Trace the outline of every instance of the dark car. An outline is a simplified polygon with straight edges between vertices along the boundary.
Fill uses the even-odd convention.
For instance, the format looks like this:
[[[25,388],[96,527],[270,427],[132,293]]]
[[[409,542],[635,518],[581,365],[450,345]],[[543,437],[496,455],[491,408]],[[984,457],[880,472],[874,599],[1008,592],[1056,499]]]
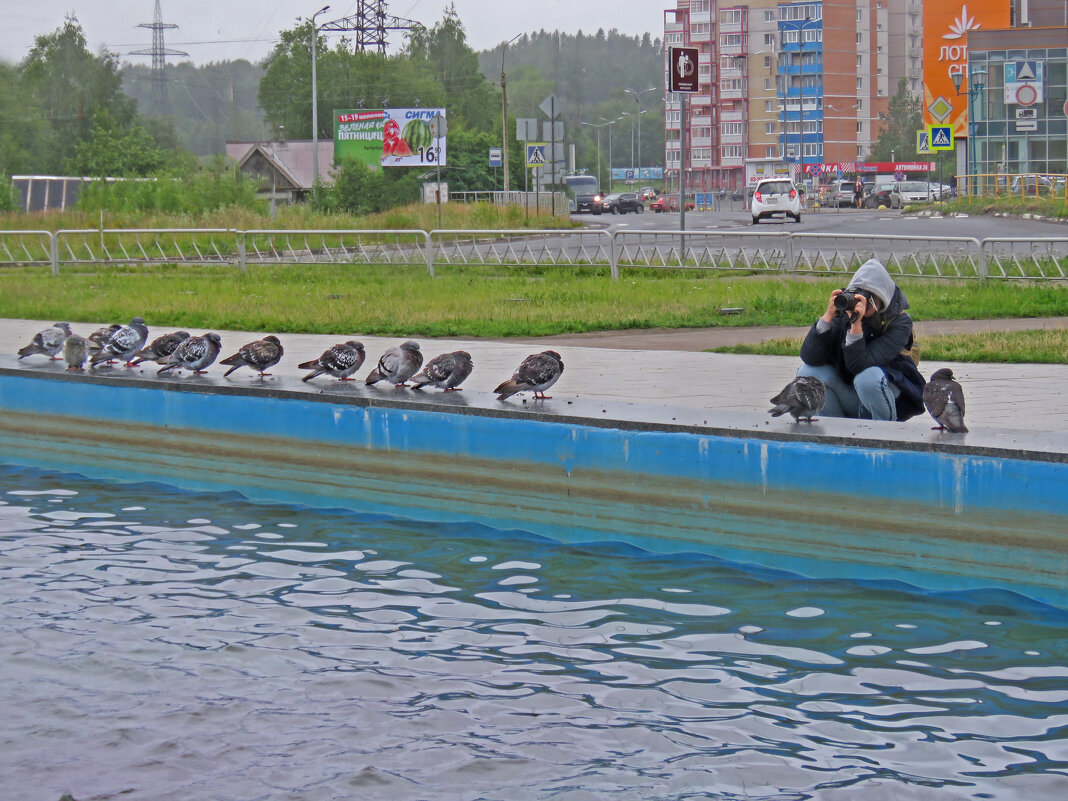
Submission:
[[[862,204],[865,209],[877,209],[881,207],[892,208],[893,206],[890,194],[894,187],[894,184],[881,184],[874,185],[864,199]]]
[[[630,212],[639,213],[643,213],[645,209],[644,204],[637,193],[629,192],[609,195],[604,197],[600,205],[600,210],[594,209],[594,214],[602,212],[616,214],[624,214]]]

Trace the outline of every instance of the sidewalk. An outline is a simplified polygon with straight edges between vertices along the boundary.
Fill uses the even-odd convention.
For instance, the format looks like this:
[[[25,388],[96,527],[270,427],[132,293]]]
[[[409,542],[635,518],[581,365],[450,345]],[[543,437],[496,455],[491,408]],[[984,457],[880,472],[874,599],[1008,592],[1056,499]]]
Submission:
[[[666,412],[673,408],[763,414],[770,405],[767,401],[793,377],[798,358],[716,354],[700,352],[704,348],[785,336],[803,336],[806,329],[784,328],[699,329],[607,332],[512,340],[432,339],[412,337],[420,343],[426,360],[443,352],[461,349],[471,353],[476,368],[464,386],[466,399],[490,396],[491,390],[508,377],[528,353],[550,348],[562,353],[566,373],[551,392],[555,406],[578,400],[656,407]],[[1068,365],[954,364],[924,361],[920,371],[927,377],[940,366],[951,366],[967,395],[967,423],[972,430],[1068,431],[1068,418],[1064,398],[1068,397]],[[384,350],[401,339],[352,335],[279,334],[287,355],[271,372],[278,377],[300,377],[296,364],[316,357],[333,343],[355,338],[365,343],[367,361],[357,376],[366,376]],[[1068,317],[1037,320],[975,321],[917,324],[918,337],[954,331],[1068,327]],[[51,321],[0,319],[0,354],[13,354]],[[224,359],[244,344],[263,335],[259,332],[221,331]],[[934,421],[923,415],[901,424],[916,432],[929,430]],[[246,367],[226,379],[245,384],[262,380]],[[104,323],[72,325],[73,331],[86,335]],[[45,361],[38,355],[19,362],[29,368]],[[175,329],[150,326],[150,338]],[[210,372],[221,375],[224,369],[214,365]],[[154,375],[151,364],[144,369],[145,375]],[[429,398],[440,393],[434,390],[422,394]]]

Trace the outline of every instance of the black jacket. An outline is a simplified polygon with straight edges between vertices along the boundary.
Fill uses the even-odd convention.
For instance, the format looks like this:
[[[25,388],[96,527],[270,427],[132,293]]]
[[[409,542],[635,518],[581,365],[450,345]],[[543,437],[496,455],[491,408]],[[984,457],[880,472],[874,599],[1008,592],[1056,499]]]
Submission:
[[[862,338],[847,346],[844,341],[849,328],[848,318],[840,315],[834,319],[828,331],[820,333],[815,325],[810,329],[802,345],[801,360],[812,366],[832,365],[844,380],[851,383],[854,377],[866,369],[875,366],[882,368],[891,382],[901,390],[895,405],[898,421],[904,421],[924,411],[922,396],[925,381],[911,357],[902,351],[911,350],[913,343],[913,321],[904,309],[905,303],[901,291],[898,287],[887,310],[864,320]]]

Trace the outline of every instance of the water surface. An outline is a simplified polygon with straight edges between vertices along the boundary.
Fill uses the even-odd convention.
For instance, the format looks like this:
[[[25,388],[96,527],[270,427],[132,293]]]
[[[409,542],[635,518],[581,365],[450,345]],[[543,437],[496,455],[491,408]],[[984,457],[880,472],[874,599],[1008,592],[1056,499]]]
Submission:
[[[1068,799],[1068,614],[1001,590],[948,597],[894,585],[814,581],[694,555],[667,557],[613,545],[568,546],[523,533],[250,503],[235,495],[193,494],[155,485],[104,484],[66,475],[0,467],[0,798],[54,801],[66,791],[78,799],[250,799],[433,799],[437,801],[552,799]]]

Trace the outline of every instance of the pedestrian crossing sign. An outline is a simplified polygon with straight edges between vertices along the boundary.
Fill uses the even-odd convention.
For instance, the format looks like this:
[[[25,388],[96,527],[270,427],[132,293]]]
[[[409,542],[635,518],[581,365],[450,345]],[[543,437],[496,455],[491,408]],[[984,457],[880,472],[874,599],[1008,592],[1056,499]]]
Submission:
[[[916,153],[922,155],[929,155],[937,152],[930,147],[930,137],[927,129],[922,129],[917,131],[916,146]]]
[[[526,162],[528,167],[542,167],[546,165],[547,161],[546,153],[547,147],[547,143],[528,143],[526,146]]]
[[[953,130],[952,126],[929,126],[927,130],[928,132],[928,147],[932,150],[953,150],[955,146]]]

